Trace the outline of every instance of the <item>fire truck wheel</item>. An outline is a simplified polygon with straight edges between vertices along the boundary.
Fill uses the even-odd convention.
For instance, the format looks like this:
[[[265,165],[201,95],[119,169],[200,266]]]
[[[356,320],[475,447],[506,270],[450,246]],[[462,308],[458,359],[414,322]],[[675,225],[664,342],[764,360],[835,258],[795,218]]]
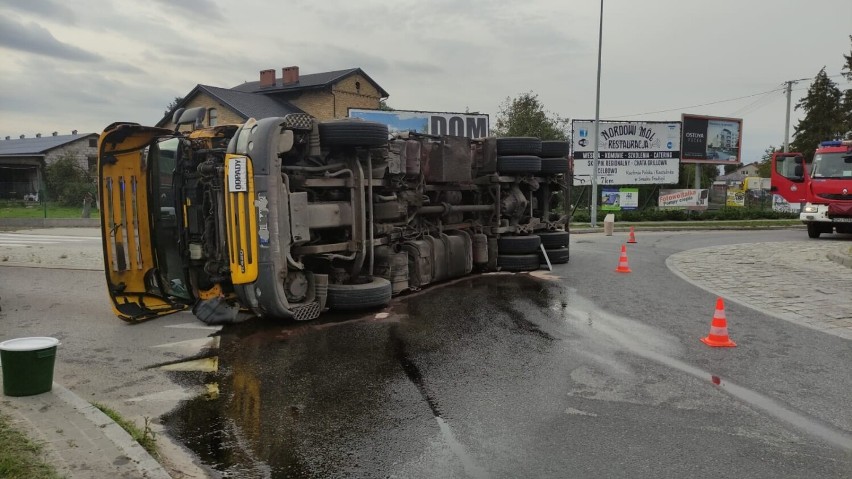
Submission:
[[[567,246],[559,248],[551,249],[546,249],[546,252],[551,264],[563,264],[569,262],[569,248]],[[540,260],[542,264],[547,264],[544,257],[540,252],[539,254]]]
[[[328,284],[327,303],[330,309],[337,310],[356,310],[373,308],[386,305],[390,302],[392,293],[392,286],[390,282],[384,278],[374,277],[369,281],[361,284]]]
[[[569,143],[566,141],[542,141],[541,148],[541,158],[566,158],[569,152]]]
[[[809,237],[814,239],[819,238],[822,231],[817,223],[813,222],[807,222],[807,232]]]
[[[497,159],[497,169],[500,173],[521,174],[538,173],[541,169],[541,158],[534,156],[527,156],[499,156]]]
[[[319,129],[320,141],[323,146],[364,147],[374,147],[386,145],[389,137],[388,128],[386,125],[375,122],[350,120],[339,120],[319,123]]]
[[[545,249],[560,248],[568,245],[570,237],[569,232],[561,231],[547,231],[537,233],[541,239],[541,244],[544,245]]]
[[[510,255],[517,254],[521,254],[536,253],[539,249],[541,242],[539,235],[528,235],[526,236],[505,236],[498,238],[498,254],[502,255],[506,254]]]
[[[500,269],[504,271],[520,272],[521,271],[533,271],[539,269],[540,266],[539,255],[535,254],[524,254],[522,255],[498,255],[497,260],[497,264]]]
[[[542,176],[557,174],[567,173],[569,168],[568,158],[541,158],[541,168],[540,172]]]
[[[504,137],[496,139],[496,147],[498,155],[533,155],[537,156],[541,153],[542,143],[540,139],[533,137]]]

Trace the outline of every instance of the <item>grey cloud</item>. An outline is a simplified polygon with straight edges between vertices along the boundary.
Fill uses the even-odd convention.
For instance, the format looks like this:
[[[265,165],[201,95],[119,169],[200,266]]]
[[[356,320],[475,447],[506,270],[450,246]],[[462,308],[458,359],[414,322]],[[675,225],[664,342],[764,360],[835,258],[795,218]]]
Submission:
[[[224,20],[224,16],[219,7],[216,3],[210,0],[183,0],[179,1],[165,0],[154,0],[154,2],[163,5],[169,10],[178,9],[186,13],[207,18],[213,20]]]
[[[52,0],[32,0],[28,1],[12,0],[0,0],[0,6],[22,12],[36,14],[40,18],[46,18],[58,20],[72,24],[76,23],[77,17],[74,11],[62,3]]]
[[[6,17],[0,17],[0,45],[8,48],[66,60],[85,62],[94,62],[102,60],[100,56],[77,47],[57,40],[48,30],[32,22],[25,25],[14,21]]]

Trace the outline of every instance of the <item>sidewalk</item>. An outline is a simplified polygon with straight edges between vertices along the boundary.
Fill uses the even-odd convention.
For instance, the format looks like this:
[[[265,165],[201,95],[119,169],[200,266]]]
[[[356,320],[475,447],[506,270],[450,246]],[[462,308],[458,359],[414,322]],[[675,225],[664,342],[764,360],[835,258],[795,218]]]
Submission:
[[[98,409],[61,385],[54,383],[52,391],[34,396],[18,397],[2,396],[2,410],[11,417],[11,426],[25,432],[33,439],[44,445],[47,462],[54,465],[60,475],[71,478],[100,479],[108,477],[166,479],[171,477],[162,466],[124,430]]]

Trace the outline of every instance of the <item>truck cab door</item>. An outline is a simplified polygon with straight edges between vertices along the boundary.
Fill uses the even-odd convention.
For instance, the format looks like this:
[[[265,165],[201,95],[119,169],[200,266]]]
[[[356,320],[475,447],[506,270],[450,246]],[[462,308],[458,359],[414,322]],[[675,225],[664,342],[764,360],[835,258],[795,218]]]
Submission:
[[[792,205],[798,205],[804,203],[806,194],[805,181],[807,174],[805,167],[804,157],[799,153],[774,153],[771,160],[771,185],[770,190],[774,195],[778,195]]]
[[[176,245],[174,228],[167,232],[171,244],[162,244],[167,225],[176,225],[173,196],[165,193],[164,188],[171,188],[171,175],[178,147],[166,148],[160,145],[179,145],[171,130],[141,126],[136,123],[112,124],[101,134],[98,145],[98,174],[101,229],[106,279],[114,313],[124,321],[140,321],[186,309],[193,301],[188,287],[175,274],[175,257]]]

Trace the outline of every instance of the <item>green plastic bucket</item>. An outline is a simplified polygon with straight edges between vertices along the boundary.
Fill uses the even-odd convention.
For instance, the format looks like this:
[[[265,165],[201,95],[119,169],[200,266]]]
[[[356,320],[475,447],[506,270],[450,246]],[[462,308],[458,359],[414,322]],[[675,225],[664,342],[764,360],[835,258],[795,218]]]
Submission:
[[[54,366],[57,347],[60,343],[57,339],[49,337],[29,337],[9,340],[0,343],[0,365],[2,365],[3,385],[3,393],[8,396],[27,396],[39,394],[52,390]]]

